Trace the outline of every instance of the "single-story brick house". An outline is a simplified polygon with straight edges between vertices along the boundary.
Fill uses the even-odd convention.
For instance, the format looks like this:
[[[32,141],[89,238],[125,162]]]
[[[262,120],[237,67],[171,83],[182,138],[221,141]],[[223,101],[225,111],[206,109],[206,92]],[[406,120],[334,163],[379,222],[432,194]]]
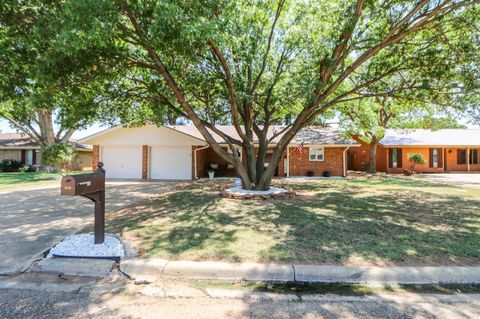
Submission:
[[[42,160],[41,147],[32,139],[27,135],[15,133],[0,133],[0,162],[7,159],[21,162],[23,164],[35,166],[42,166]],[[79,143],[75,141],[70,141],[75,145],[77,154],[78,154],[75,164],[75,168],[81,170],[90,170],[92,161],[92,151],[90,146]]]
[[[201,134],[195,127],[190,125],[176,126],[164,126],[147,125],[140,127],[130,127],[117,126],[79,140],[93,146],[93,167],[100,161],[104,163],[108,178],[146,179],[170,179],[187,180],[207,177],[210,169],[214,170],[216,177],[236,176],[234,168],[217,155],[208,145]],[[360,143],[344,137],[336,129],[319,127],[307,127],[300,131],[284,153],[277,170],[275,176],[305,176],[312,173],[316,176],[324,175],[326,171],[332,176],[346,176],[346,151],[352,147],[359,147]],[[233,137],[238,137],[233,126],[217,126],[225,133]],[[268,136],[272,137],[276,132],[280,132],[283,127],[275,126],[270,129]],[[279,137],[275,137],[267,153],[267,162]],[[303,151],[300,157],[296,146],[303,143]],[[212,134],[219,143],[226,145],[218,135]],[[242,156],[242,149],[237,150]]]
[[[376,158],[377,162],[377,171],[391,173],[401,173],[410,166],[408,159],[408,154],[413,152],[422,154],[426,160],[426,165],[418,165],[414,168],[417,172],[428,173],[461,172],[480,172],[480,130],[476,129],[444,129],[440,130],[412,129],[389,129],[378,145]],[[349,169],[358,170],[362,170],[367,167],[370,160],[369,153],[369,145],[363,143],[359,148],[349,150],[348,155],[348,165]]]

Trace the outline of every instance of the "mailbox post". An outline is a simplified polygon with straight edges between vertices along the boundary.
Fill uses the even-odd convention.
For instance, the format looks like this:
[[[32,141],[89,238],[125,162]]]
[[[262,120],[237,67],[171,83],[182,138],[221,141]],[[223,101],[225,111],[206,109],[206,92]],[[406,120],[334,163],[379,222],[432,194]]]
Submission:
[[[94,223],[94,244],[101,244],[104,242],[105,224],[105,171],[103,168],[103,163],[99,161],[97,170],[93,173],[63,176],[61,183],[61,195],[70,196],[81,196],[89,199],[93,201],[95,206]]]

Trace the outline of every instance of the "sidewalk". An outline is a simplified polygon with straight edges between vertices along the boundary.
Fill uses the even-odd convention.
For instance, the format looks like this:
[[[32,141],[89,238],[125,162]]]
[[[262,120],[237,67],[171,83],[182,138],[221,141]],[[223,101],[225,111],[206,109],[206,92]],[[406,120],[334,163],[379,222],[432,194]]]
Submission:
[[[318,265],[296,265],[240,263],[182,261],[171,261],[162,259],[128,258],[121,261],[120,270],[134,280],[149,280],[160,276],[206,279],[264,281],[295,282],[342,283],[351,284],[475,284],[480,283],[480,266],[467,267],[453,266],[427,267],[403,267],[393,266],[389,267],[369,266],[354,267],[350,266]]]

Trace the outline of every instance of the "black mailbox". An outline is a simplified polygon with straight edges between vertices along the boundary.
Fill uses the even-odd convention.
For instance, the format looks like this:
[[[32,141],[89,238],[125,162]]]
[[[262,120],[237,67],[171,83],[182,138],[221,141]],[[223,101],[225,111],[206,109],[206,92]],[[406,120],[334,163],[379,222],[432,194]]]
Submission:
[[[61,183],[61,195],[70,196],[82,196],[92,200],[95,204],[94,227],[95,244],[102,244],[104,241],[105,217],[105,170],[103,170],[103,163],[99,162],[97,170],[93,173],[73,175],[68,175],[62,178]]]

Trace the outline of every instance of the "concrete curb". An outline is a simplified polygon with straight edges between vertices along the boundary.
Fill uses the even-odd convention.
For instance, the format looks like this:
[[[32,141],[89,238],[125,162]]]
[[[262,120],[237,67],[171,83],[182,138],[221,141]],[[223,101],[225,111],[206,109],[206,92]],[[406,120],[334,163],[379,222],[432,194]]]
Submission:
[[[351,284],[480,284],[480,266],[465,267],[455,266],[425,267],[408,267],[390,266],[386,267],[374,266],[357,267],[349,266],[321,265],[293,265],[271,264],[239,263],[180,261],[171,261],[163,259],[133,258],[126,258],[120,262],[120,270],[133,279],[138,280],[163,276],[168,277],[178,277],[198,279],[210,279],[233,280],[292,282],[342,283]]]
[[[159,276],[205,279],[247,280],[254,281],[278,281],[285,282],[294,280],[294,271],[292,265],[263,264],[245,263],[237,264],[221,262],[205,262],[183,261],[171,261],[160,259],[127,258],[122,260],[120,264],[120,270],[132,278],[136,279]]]

